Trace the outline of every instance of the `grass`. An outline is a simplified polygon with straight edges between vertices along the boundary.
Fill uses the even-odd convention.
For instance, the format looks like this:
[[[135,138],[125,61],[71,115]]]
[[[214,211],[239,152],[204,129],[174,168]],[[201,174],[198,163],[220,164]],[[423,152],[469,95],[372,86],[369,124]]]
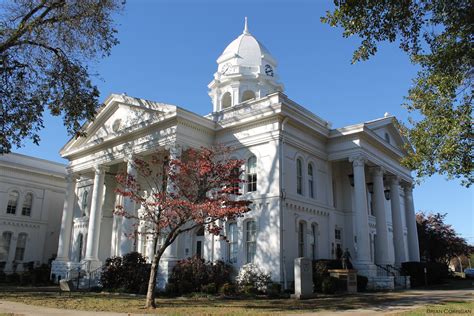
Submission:
[[[437,315],[474,315],[474,301],[447,301],[442,304],[431,305],[425,306],[409,311],[394,314],[394,316],[414,316]]]
[[[251,299],[228,299],[216,297],[208,297],[162,298],[157,299],[158,308],[154,310],[148,310],[143,308],[145,300],[144,296],[137,296],[99,293],[76,293],[59,295],[56,287],[42,288],[0,287],[0,299],[19,302],[27,304],[64,309],[95,311],[124,312],[141,314],[154,313],[169,315],[268,315],[298,313],[315,312],[349,311],[357,309],[365,309],[383,312],[394,312],[398,310],[411,310],[396,315],[438,315],[428,311],[443,310],[442,314],[458,315],[455,311],[471,311],[467,313],[459,313],[459,315],[473,315],[473,307],[472,294],[465,294],[445,299],[441,296],[427,296],[418,291],[402,291],[369,293],[350,295],[319,296],[313,299],[299,301],[290,299],[267,299],[263,298]],[[474,288],[472,282],[455,282],[435,289],[446,291],[457,289],[469,289]],[[418,290],[436,290],[424,288]],[[444,310],[450,311],[445,314]]]

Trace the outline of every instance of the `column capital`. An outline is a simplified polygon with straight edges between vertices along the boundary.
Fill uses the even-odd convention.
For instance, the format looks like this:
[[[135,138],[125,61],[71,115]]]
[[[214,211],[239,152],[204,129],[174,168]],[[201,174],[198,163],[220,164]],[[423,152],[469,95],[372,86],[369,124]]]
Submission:
[[[392,185],[399,185],[400,179],[398,176],[394,175],[390,175],[386,178],[388,182],[388,183]]]
[[[104,173],[109,170],[109,167],[104,165],[95,165],[93,168],[94,172],[96,175],[100,175],[100,174]]]
[[[367,161],[367,157],[365,155],[359,154],[360,155],[356,155],[349,157],[349,161],[353,163],[354,166],[364,166]]]
[[[413,190],[414,184],[409,182],[405,182],[405,181],[401,183],[401,185],[406,193],[411,193]]]
[[[369,168],[369,171],[371,175],[376,176],[382,177],[385,171],[385,168],[381,166],[374,166]]]
[[[74,181],[78,179],[79,177],[80,176],[76,173],[71,172],[73,171],[68,170],[67,173],[66,177],[66,181],[69,183]]]

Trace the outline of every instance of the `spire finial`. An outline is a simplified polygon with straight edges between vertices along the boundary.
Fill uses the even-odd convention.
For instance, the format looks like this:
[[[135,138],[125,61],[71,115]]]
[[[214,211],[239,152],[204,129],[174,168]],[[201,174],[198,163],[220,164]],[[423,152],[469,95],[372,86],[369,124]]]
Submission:
[[[245,17],[244,29],[243,34],[250,34],[248,30],[248,26],[247,17]]]

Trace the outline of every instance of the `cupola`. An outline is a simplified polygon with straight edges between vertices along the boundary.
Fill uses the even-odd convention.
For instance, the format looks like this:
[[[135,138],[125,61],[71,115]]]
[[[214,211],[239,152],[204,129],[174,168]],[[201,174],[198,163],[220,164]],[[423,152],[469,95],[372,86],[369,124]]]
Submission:
[[[283,91],[283,85],[278,82],[277,62],[270,53],[248,30],[247,18],[245,18],[245,23],[243,33],[229,44],[217,60],[218,67],[217,71],[214,75],[214,80],[208,85],[209,93],[213,103],[213,112],[218,112],[230,107],[247,102],[253,99],[257,99],[278,91]]]

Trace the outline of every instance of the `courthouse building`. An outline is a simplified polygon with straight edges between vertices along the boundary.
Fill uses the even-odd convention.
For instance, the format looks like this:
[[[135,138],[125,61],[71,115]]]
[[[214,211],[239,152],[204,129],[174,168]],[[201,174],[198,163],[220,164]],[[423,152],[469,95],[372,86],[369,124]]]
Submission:
[[[392,282],[381,267],[397,266],[406,261],[420,261],[412,193],[413,181],[409,169],[400,165],[400,159],[406,155],[404,147],[407,141],[396,128],[396,118],[387,114],[355,125],[336,128],[284,94],[284,87],[279,77],[277,60],[249,31],[246,24],[243,33],[228,45],[217,60],[217,70],[209,85],[210,114],[202,116],[178,106],[117,94],[109,95],[94,121],[83,126],[87,136],[70,140],[61,151],[61,155],[70,161],[68,168],[67,200],[64,207],[57,259],[53,265],[53,274],[64,277],[69,269],[87,266],[89,271],[99,268],[106,258],[138,250],[149,258],[152,250],[150,243],[142,239],[132,240],[125,235],[134,233],[132,220],[113,215],[115,205],[123,203],[129,212],[139,212],[138,206],[120,199],[115,192],[114,175],[122,171],[134,172],[132,161],[134,156],[146,158],[160,150],[173,153],[178,148],[207,146],[222,144],[235,147],[234,157],[245,161],[244,176],[247,181],[241,188],[244,197],[253,200],[252,211],[234,222],[225,223],[228,243],[200,229],[181,235],[166,252],[161,264],[161,287],[165,281],[167,273],[176,260],[198,254],[208,260],[225,260],[237,269],[251,261],[271,274],[273,280],[289,287],[293,279],[294,259],[301,256],[314,259],[335,258],[339,248],[348,248],[359,274],[369,276],[370,284]]]
[[[29,267],[34,267],[47,262],[56,255],[61,225],[61,218],[65,196],[66,183],[65,179],[66,173],[65,165],[20,154],[12,153],[0,156],[0,270],[6,273],[19,272],[23,271]]]

